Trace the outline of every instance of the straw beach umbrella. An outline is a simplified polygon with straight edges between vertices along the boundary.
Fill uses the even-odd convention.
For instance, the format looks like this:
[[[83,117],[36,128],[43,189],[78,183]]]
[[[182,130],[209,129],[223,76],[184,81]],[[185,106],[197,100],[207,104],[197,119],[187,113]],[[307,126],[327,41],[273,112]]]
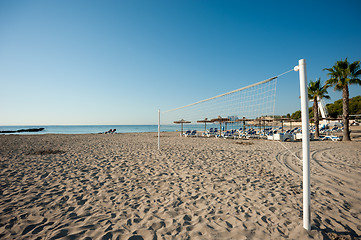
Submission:
[[[248,121],[254,121],[257,119],[247,119],[244,117],[241,119],[237,119],[236,122],[243,122],[243,135],[245,133],[246,123]]]
[[[278,118],[280,119],[275,119],[276,121],[280,121],[281,122],[282,132],[283,134],[284,130],[284,121],[289,121],[292,119],[288,118]]]
[[[175,124],[181,124],[181,136],[183,133],[183,124],[192,123],[189,121],[187,121],[183,119],[182,119],[178,121],[174,121]]]
[[[242,126],[243,134],[245,133],[245,124],[247,119],[244,117],[241,119],[239,119],[235,121],[239,121],[243,122],[243,128]]]
[[[227,131],[227,124],[230,123],[234,123],[236,122],[231,120],[229,121],[225,121],[225,131]]]
[[[292,131],[292,123],[295,122],[301,122],[301,119],[290,119],[290,128]]]
[[[207,122],[213,122],[210,120],[207,119],[209,118],[206,118],[202,120],[197,120],[197,123],[204,123],[205,125],[205,132],[206,130],[206,126]]]
[[[336,118],[328,117],[323,119],[328,120],[342,120],[342,118],[338,117]]]
[[[211,119],[212,122],[219,122],[220,124],[220,133],[222,131],[221,126],[222,122],[226,122],[231,120],[228,118],[223,118],[220,116],[217,117],[219,118]]]
[[[265,131],[266,125],[266,123],[273,122],[273,119],[268,119],[264,117],[261,117],[261,119],[263,127],[263,131]]]

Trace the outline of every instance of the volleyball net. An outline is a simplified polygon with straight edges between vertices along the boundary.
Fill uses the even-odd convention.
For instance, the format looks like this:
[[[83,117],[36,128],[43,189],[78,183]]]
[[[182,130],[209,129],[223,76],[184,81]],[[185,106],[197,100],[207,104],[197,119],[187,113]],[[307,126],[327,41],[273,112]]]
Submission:
[[[161,112],[161,126],[174,125],[174,122],[183,120],[189,123],[190,122],[189,128],[197,129],[197,124],[199,130],[206,122],[212,123],[211,119],[224,118],[228,119],[228,123],[235,127],[241,124],[241,119],[257,119],[264,118],[273,119],[275,112],[275,106],[277,83],[277,79],[281,76],[293,70],[290,70],[279,75],[226,93],[177,108]]]

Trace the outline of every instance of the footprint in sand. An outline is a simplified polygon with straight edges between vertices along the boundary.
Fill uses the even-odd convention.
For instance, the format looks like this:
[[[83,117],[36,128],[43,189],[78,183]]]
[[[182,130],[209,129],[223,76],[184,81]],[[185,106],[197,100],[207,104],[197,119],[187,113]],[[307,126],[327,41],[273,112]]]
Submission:
[[[52,237],[49,239],[53,240],[65,237],[68,235],[69,230],[65,229],[63,229],[59,231]]]
[[[135,235],[131,237],[127,240],[143,240],[145,239],[141,236],[139,235]]]

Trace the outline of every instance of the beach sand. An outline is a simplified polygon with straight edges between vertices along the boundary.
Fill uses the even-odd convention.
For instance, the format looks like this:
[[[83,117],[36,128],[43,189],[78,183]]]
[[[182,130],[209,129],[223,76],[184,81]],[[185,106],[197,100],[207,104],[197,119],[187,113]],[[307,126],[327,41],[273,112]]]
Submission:
[[[302,153],[301,142],[287,142],[283,143],[261,140],[239,140],[208,138],[180,138],[177,133],[161,133],[161,151],[157,151],[157,133],[130,133],[107,135],[96,134],[76,135],[0,135],[0,239],[9,239],[284,239],[358,239],[361,234],[361,192],[358,187],[361,181],[361,137],[351,142],[311,142],[311,232],[304,231],[302,224],[302,170],[299,158]]]

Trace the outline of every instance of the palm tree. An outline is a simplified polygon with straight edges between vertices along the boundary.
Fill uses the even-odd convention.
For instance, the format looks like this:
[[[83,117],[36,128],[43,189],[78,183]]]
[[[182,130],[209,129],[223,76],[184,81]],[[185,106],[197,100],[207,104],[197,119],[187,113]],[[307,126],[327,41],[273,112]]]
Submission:
[[[319,117],[318,104],[318,100],[320,100],[323,98],[329,99],[330,98],[327,94],[327,85],[321,86],[321,82],[319,77],[316,81],[310,81],[309,85],[308,86],[308,97],[313,100],[313,105],[314,121],[316,129],[315,130],[315,138],[319,138]]]
[[[342,90],[343,106],[343,112],[342,116],[344,127],[343,140],[350,141],[349,120],[349,91],[348,86],[352,84],[356,84],[361,85],[360,75],[361,77],[360,61],[356,61],[352,63],[348,63],[347,58],[343,61],[337,61],[335,65],[331,68],[324,68],[330,73],[326,74],[331,78],[326,81],[326,85],[331,86],[335,86],[334,89],[340,91]]]

